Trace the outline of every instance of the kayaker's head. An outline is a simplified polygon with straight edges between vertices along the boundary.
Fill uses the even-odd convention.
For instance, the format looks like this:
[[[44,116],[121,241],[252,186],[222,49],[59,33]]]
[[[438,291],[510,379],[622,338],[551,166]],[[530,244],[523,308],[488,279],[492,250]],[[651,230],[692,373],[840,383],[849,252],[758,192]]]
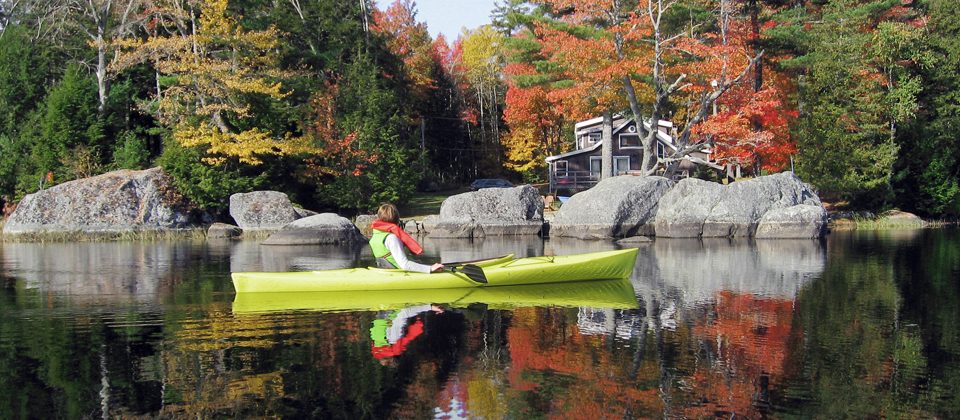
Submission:
[[[396,207],[392,204],[383,204],[378,210],[377,214],[378,220],[389,223],[395,224],[399,224],[400,221],[399,212]]]

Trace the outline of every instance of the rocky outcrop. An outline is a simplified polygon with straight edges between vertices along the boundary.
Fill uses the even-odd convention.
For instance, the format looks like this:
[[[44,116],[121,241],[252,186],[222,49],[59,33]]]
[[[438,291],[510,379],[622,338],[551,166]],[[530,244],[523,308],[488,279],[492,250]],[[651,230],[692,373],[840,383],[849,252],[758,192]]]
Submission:
[[[661,237],[744,237],[757,235],[772,238],[808,238],[823,235],[828,215],[819,198],[811,188],[790,171],[725,185],[690,178],[682,180],[660,200],[656,216],[656,236]]]
[[[140,171],[122,170],[60,184],[24,197],[5,223],[3,230],[4,235],[17,235],[50,232],[77,232],[93,234],[116,233],[131,231],[152,231],[197,228],[205,224],[207,218],[201,210],[176,191],[171,178],[158,167]]]
[[[277,230],[288,224],[304,216],[295,208],[286,194],[275,191],[255,191],[248,193],[237,193],[230,196],[229,212],[239,227],[245,231],[272,230]]]
[[[529,185],[510,188],[488,188],[456,195],[447,198],[442,204],[436,223],[432,225],[429,235],[433,238],[472,238],[488,236],[519,235],[538,235],[543,225],[543,201],[538,190]]]
[[[242,235],[242,229],[236,226],[223,223],[213,223],[207,230],[207,239],[224,239],[237,238]]]
[[[572,196],[556,213],[550,222],[549,233],[551,237],[571,237],[585,239],[612,238],[654,234],[653,222],[656,215],[660,198],[674,186],[674,181],[661,177],[618,176],[603,180],[592,188]]]
[[[785,208],[771,210],[764,214],[758,225],[755,237],[759,239],[802,238],[817,238],[823,235],[827,225],[827,212],[823,206],[801,204]]]
[[[286,225],[263,241],[262,245],[305,245],[358,243],[367,241],[356,225],[348,219],[333,213],[322,213],[317,215],[299,219]]]

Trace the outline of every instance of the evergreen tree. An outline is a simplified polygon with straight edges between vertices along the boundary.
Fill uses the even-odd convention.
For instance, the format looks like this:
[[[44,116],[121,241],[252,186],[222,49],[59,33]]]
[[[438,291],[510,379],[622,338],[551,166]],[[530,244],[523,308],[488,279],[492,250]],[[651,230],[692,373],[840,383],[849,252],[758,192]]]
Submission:
[[[897,203],[902,209],[916,212],[926,215],[960,215],[960,17],[956,12],[956,2],[949,0],[929,0],[923,4],[923,10],[929,14],[927,43],[935,59],[934,65],[917,70],[923,81],[918,100],[922,110],[918,119],[902,129],[898,137],[901,147],[894,184],[898,194]]]
[[[901,147],[896,142],[897,126],[911,119],[916,111],[916,96],[920,81],[907,73],[905,64],[923,61],[914,45],[920,34],[909,26],[888,19],[890,11],[901,4],[899,0],[862,2],[858,0],[830,0],[810,16],[799,10],[791,10],[790,31],[781,31],[799,36],[801,57],[783,62],[789,66],[796,66],[804,76],[800,83],[801,114],[796,129],[798,149],[797,170],[801,177],[820,189],[837,192],[865,207],[884,207],[892,197],[893,164]],[[800,25],[806,30],[798,32]]]

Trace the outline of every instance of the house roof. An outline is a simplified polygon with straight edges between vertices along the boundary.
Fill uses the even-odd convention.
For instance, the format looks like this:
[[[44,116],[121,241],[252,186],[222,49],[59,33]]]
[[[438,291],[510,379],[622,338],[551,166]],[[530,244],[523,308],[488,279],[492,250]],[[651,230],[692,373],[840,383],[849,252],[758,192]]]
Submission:
[[[587,148],[572,151],[568,152],[558,155],[550,156],[545,158],[546,162],[551,163],[557,160],[585,153],[589,153],[594,151],[601,147],[603,141],[600,141],[591,146]]]
[[[547,163],[551,163],[557,160],[595,151],[602,145],[602,140],[589,147],[572,151],[558,155],[550,156],[544,159]],[[602,117],[579,122],[575,124],[575,133],[579,135],[602,130],[602,126],[598,127],[594,127],[595,124],[602,123]],[[657,137],[658,141],[676,150],[676,146],[673,142],[673,137],[657,130]],[[613,128],[612,134],[617,134],[635,121],[632,118],[624,120],[618,125]],[[666,127],[671,127],[674,125],[670,122],[661,120],[658,125]],[[644,129],[650,131],[650,123],[643,121]]]

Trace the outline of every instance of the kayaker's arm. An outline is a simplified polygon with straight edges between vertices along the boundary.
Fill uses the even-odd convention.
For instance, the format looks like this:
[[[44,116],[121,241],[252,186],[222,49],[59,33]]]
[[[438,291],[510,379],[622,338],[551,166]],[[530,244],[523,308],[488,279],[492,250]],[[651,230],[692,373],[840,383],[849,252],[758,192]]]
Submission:
[[[398,237],[390,233],[385,240],[384,244],[391,253],[391,255],[398,265],[398,268],[408,271],[426,273],[430,273],[438,270],[442,268],[441,264],[427,265],[421,264],[411,261],[407,258],[404,245]],[[438,265],[440,267],[435,268]]]

